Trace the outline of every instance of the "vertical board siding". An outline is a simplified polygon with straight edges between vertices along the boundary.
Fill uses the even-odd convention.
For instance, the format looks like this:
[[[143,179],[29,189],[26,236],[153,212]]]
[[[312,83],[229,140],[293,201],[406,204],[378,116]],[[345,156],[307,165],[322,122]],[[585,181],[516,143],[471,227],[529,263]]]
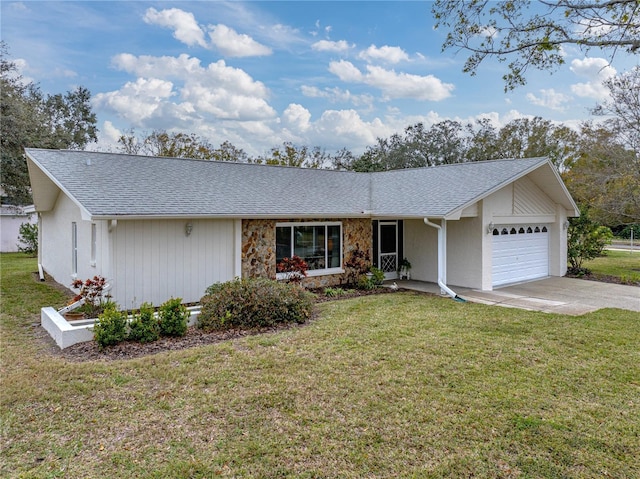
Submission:
[[[514,186],[513,214],[555,214],[555,205],[552,200],[548,197],[528,178],[524,177],[517,181]]]
[[[233,279],[234,249],[234,220],[192,220],[193,229],[190,236],[185,235],[186,220],[121,220],[114,231],[113,288],[114,299],[122,308],[137,308],[142,302],[150,302],[157,306],[171,297],[180,297],[185,302],[198,302],[207,287],[216,282]]]

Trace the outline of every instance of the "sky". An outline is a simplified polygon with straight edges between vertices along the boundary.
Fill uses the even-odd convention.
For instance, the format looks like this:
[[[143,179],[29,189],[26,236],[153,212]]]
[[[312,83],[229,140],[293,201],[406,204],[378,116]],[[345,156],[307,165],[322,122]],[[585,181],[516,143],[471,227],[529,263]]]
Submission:
[[[591,118],[589,110],[607,97],[602,81],[637,64],[637,59],[619,52],[612,61],[602,52],[585,53],[571,47],[564,49],[565,63],[556,73],[529,71],[527,85],[506,93],[502,79],[507,65],[492,61],[483,64],[475,77],[462,72],[466,53],[441,50],[447,31],[435,30],[430,2],[320,2],[286,1],[234,2],[200,1],[147,2],[127,1],[1,1],[0,35],[24,77],[38,83],[44,93],[63,93],[82,85],[90,90],[99,128],[99,143],[89,145],[87,149],[113,150],[119,136],[132,129],[142,135],[155,130],[194,133],[217,146],[226,140],[256,157],[285,142],[322,148],[331,153],[344,147],[357,154],[376,142],[421,121],[426,126],[448,119],[466,123],[487,117],[499,128],[515,118],[536,116],[574,126]]]

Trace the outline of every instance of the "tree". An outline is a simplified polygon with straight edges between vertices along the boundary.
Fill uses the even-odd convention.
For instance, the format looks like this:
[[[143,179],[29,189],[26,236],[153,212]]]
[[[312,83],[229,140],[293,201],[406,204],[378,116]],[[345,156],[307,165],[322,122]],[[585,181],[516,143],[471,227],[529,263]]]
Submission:
[[[640,52],[640,2],[636,0],[548,0],[537,2],[525,0],[509,0],[494,2],[483,0],[436,0],[431,10],[436,20],[435,28],[448,28],[448,33],[442,50],[452,48],[471,52],[464,65],[464,71],[474,75],[482,62],[489,57],[497,58],[501,62],[511,59],[508,65],[508,73],[503,76],[507,90],[526,84],[525,74],[530,67],[542,70],[553,70],[564,63],[563,46],[574,45],[586,52],[593,47],[609,51],[612,59],[620,49],[635,55]]]
[[[612,226],[631,224],[640,222],[640,168],[637,151],[629,149],[614,131],[602,125],[597,126],[587,123],[582,126],[580,156],[570,170],[564,174],[566,184],[578,204],[589,205],[592,217],[600,223]]]
[[[568,259],[570,266],[570,272],[574,274],[582,274],[589,273],[583,267],[583,262],[601,256],[606,245],[610,243],[613,236],[611,231],[608,227],[602,226],[590,218],[588,209],[584,207],[580,211],[580,217],[569,219],[568,236]]]
[[[500,129],[497,140],[497,148],[503,158],[521,158],[548,157],[560,171],[567,169],[576,160],[579,147],[579,135],[568,127],[554,124],[551,121],[536,117],[532,119],[526,118],[520,118],[512,121]]]
[[[160,157],[189,158],[205,160],[210,160],[214,158],[214,148],[210,143],[194,134],[180,133],[169,133],[163,130],[155,130],[143,138],[138,138],[132,129],[123,135],[118,140],[121,151],[127,154],[135,154]]]
[[[329,163],[330,157],[319,147],[310,148],[306,146],[297,146],[290,142],[284,142],[282,146],[271,148],[269,154],[254,159],[250,159],[249,162],[261,164],[311,168],[319,168]]]
[[[90,106],[90,93],[86,88],[80,87],[64,94],[44,95],[36,84],[24,81],[19,72],[16,64],[8,59],[7,46],[5,42],[0,42],[0,114],[2,119],[0,126],[1,165],[2,177],[0,182],[9,203],[18,205],[31,203],[30,187],[26,162],[23,152],[24,147],[63,149],[83,149],[88,142],[97,141],[96,117]]]
[[[640,66],[636,66],[628,72],[607,79],[604,84],[609,91],[610,99],[596,106],[592,113],[602,116],[612,116],[608,121],[609,127],[619,135],[623,142],[640,156]]]

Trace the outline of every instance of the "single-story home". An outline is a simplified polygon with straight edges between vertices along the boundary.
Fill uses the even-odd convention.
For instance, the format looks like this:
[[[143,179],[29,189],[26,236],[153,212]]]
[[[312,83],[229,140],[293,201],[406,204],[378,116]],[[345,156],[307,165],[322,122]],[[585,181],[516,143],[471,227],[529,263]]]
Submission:
[[[158,305],[170,297],[180,297],[186,302],[197,302],[209,285],[239,277],[278,277],[276,266],[282,258],[298,255],[310,265],[306,285],[313,287],[335,286],[344,281],[345,263],[355,251],[365,252],[389,279],[396,278],[400,261],[406,257],[412,265],[411,279],[437,283],[451,295],[450,285],[488,290],[502,285],[550,276],[564,276],[567,266],[567,218],[580,214],[554,166],[547,158],[509,159],[370,173],[192,160],[82,151],[25,149],[40,233],[39,261],[44,270],[63,285],[99,274],[110,281],[112,298],[122,307],[131,308],[148,301]]]

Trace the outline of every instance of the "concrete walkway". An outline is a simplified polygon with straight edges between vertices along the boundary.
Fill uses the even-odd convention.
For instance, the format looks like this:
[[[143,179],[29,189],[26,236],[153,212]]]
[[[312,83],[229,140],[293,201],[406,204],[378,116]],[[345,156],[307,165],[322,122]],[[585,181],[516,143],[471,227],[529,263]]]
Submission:
[[[640,288],[636,287],[561,277],[551,277],[545,279],[503,287],[490,291],[482,291],[465,288],[458,288],[450,286],[458,295],[468,301],[491,305],[495,305],[530,310],[573,315],[579,315],[605,308],[617,308],[640,312]],[[414,281],[397,281],[397,286],[407,289],[440,294],[440,289],[437,284]]]

